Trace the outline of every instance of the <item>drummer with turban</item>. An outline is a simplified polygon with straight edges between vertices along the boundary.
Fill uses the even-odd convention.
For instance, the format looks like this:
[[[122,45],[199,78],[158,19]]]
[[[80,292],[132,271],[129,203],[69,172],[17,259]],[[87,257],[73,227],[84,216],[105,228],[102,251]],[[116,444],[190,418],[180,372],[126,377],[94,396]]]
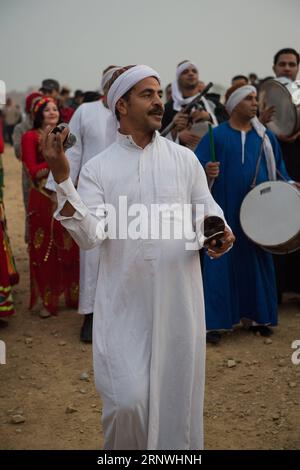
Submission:
[[[273,331],[270,326],[277,326],[277,295],[274,269],[272,256],[247,238],[240,225],[239,214],[242,201],[250,190],[257,170],[256,185],[266,181],[280,179],[291,180],[285,168],[279,144],[274,134],[263,126],[256,117],[258,104],[256,88],[250,85],[235,84],[226,92],[226,108],[230,116],[230,120],[213,129],[213,136],[207,134],[196,148],[196,155],[204,167],[212,190],[212,195],[223,210],[227,221],[236,236],[236,243],[228,255],[217,260],[212,260],[205,255],[203,262],[203,275],[207,332],[207,340],[212,343],[219,343],[222,330],[230,330],[241,322],[254,332],[269,337]]]

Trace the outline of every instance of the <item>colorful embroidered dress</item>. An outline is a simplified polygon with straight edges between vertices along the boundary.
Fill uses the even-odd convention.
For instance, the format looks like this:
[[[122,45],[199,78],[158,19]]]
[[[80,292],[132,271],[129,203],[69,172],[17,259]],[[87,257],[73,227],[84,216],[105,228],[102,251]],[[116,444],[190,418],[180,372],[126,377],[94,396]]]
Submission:
[[[5,216],[3,200],[3,193],[4,179],[2,161],[2,155],[4,147],[2,136],[2,130],[0,126],[0,317],[5,317],[14,313],[14,306],[12,296],[12,285],[17,283],[19,279],[19,276],[16,270],[15,264],[7,233],[7,226]]]
[[[23,162],[29,173],[32,185],[30,192],[28,209],[29,225],[29,246],[31,290],[30,309],[36,302],[39,295],[42,299],[43,305],[51,314],[57,314],[60,296],[64,293],[66,306],[76,309],[78,305],[79,261],[79,249],[66,230],[52,217],[53,205],[51,198],[51,192],[44,188],[47,174],[42,178],[38,178],[38,171],[49,168],[42,155],[39,142],[39,131],[34,129],[25,133],[22,138],[22,154]]]

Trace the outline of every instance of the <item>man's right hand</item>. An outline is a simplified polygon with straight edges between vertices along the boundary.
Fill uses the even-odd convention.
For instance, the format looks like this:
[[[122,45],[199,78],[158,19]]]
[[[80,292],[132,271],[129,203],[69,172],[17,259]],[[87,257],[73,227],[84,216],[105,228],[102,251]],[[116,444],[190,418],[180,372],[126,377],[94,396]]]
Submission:
[[[220,163],[218,162],[208,162],[205,167],[205,171],[208,177],[214,179],[218,177],[219,176],[220,168],[219,170]]]
[[[65,128],[61,133],[51,133],[51,128],[49,125],[43,132],[41,141],[42,149],[42,153],[53,175],[54,179],[58,184],[64,181],[69,177],[70,173],[70,169],[68,160],[64,152],[63,143],[69,132],[69,128]]]
[[[272,121],[276,111],[275,106],[271,106],[262,110],[259,115],[259,121],[264,125],[265,125],[271,121]]]
[[[188,120],[189,118],[188,114],[184,113],[185,112],[179,111],[175,116],[173,120],[174,126],[175,124],[175,129],[177,133],[187,128],[188,124]]]

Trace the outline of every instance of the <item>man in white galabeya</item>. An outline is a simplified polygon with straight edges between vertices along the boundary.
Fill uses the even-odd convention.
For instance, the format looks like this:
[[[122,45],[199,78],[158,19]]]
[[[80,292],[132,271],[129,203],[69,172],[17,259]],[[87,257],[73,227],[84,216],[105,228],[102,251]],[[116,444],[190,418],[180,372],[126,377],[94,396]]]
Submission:
[[[69,166],[61,145],[65,132],[60,136],[46,132],[43,138],[44,151],[57,185],[58,207],[55,216],[68,230],[81,248],[89,249],[101,243],[100,260],[94,312],[93,351],[96,386],[103,400],[104,449],[203,449],[203,405],[205,370],[205,326],[203,294],[198,250],[187,250],[185,239],[113,239],[108,237],[98,208],[106,204],[116,207],[117,216],[119,195],[126,196],[130,205],[137,204],[150,208],[153,204],[170,204],[174,203],[204,205],[204,216],[216,215],[223,218],[223,213],[210,194],[203,168],[190,150],[160,136],[158,132],[163,114],[162,94],[159,75],[146,65],[124,67],[113,75],[108,94],[108,106],[119,121],[119,130],[116,142],[88,162],[82,169],[77,193],[69,177]],[[226,226],[222,246],[218,249],[213,243],[207,253],[212,257],[219,257],[230,248],[234,240],[232,232]],[[199,219],[190,217],[197,238],[202,240]]]

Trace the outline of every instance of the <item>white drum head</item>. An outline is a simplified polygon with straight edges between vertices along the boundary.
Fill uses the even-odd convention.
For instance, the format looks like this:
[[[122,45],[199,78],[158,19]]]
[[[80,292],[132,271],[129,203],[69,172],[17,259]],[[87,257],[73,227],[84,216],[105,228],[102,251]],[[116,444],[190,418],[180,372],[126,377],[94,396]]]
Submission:
[[[260,184],[250,191],[244,199],[240,211],[240,220],[242,228],[246,235],[254,242],[267,248],[269,248],[283,244],[294,238],[300,232],[300,192],[289,183],[279,181],[273,182],[268,181]]]
[[[290,135],[294,133],[297,125],[297,113],[291,92],[290,86],[286,86],[280,83],[279,81],[270,79],[265,81],[259,88],[259,108],[260,112],[269,107],[275,106],[276,110],[274,117],[266,126],[277,135]]]

